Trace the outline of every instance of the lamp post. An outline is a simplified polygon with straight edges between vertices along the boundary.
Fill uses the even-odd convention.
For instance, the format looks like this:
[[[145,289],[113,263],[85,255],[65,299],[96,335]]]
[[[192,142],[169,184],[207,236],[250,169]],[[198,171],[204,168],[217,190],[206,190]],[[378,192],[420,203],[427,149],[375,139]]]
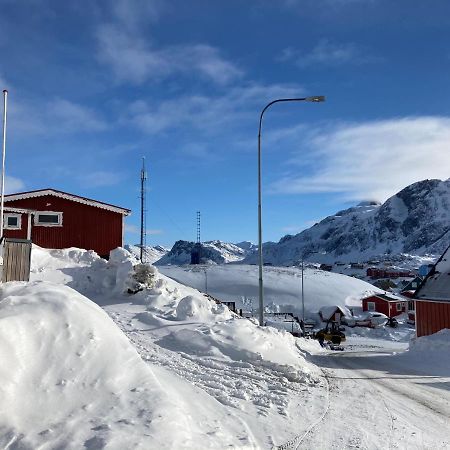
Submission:
[[[308,96],[310,97],[298,98],[285,98],[273,100],[262,109],[259,122],[258,143],[258,248],[259,270],[259,322],[260,326],[264,326],[264,316],[263,309],[264,305],[263,294],[263,260],[262,251],[263,253],[262,244],[262,217],[261,206],[262,200],[261,183],[261,132],[263,115],[268,108],[275,103],[294,102],[304,101],[317,103],[318,102],[325,102],[325,96]]]

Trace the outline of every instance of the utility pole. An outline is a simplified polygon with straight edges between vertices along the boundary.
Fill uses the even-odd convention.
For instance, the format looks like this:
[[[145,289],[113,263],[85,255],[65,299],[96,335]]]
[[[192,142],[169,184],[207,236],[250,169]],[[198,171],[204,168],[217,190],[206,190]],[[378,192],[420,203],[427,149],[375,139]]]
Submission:
[[[145,169],[145,157],[142,158],[141,181],[141,222],[140,245],[140,259],[141,263],[144,263],[144,250],[146,243],[146,230],[145,201],[146,187],[147,173]]]

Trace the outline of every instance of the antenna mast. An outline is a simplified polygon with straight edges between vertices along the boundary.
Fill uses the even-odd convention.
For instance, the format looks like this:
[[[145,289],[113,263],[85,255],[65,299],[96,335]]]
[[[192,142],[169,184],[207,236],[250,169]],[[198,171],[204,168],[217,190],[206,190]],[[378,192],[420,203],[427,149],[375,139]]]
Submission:
[[[144,263],[144,251],[146,244],[146,211],[145,207],[146,187],[147,173],[145,169],[145,157],[142,158],[141,181],[141,223],[140,246],[140,259],[141,263]]]
[[[201,215],[200,211],[197,211],[197,244],[200,244],[201,240],[200,238],[201,238],[200,234],[201,228],[201,221],[200,219]]]

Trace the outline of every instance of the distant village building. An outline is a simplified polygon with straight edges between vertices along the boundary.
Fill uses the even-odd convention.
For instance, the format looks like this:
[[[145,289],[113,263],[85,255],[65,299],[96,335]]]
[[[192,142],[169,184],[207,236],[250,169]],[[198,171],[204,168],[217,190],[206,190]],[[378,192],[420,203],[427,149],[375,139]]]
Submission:
[[[33,243],[41,247],[58,249],[76,247],[94,251],[102,257],[108,258],[111,250],[123,245],[124,217],[130,214],[131,210],[83,197],[52,189],[35,190],[5,196],[4,229],[4,236],[8,238],[31,239]]]
[[[373,278],[371,279],[387,278],[391,278],[410,277],[414,277],[415,275],[413,272],[409,271],[398,271],[390,269],[373,268],[372,266],[372,268],[368,268],[366,272],[367,276]]]
[[[415,301],[415,309],[416,331],[417,337],[429,335],[433,334],[443,329],[450,329],[450,247],[448,247],[430,271],[427,276],[414,295]]]
[[[407,311],[408,305],[408,300],[391,294],[374,294],[362,299],[363,311],[375,311],[384,314],[390,318],[397,316]]]

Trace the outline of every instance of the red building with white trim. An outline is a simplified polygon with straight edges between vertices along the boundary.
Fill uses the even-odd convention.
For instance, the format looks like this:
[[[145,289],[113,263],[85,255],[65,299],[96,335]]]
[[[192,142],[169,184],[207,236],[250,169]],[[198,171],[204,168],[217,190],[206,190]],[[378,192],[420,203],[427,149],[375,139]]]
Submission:
[[[45,189],[8,195],[5,196],[4,227],[4,236],[11,238],[31,239],[33,243],[45,248],[53,248],[58,249],[76,247],[94,251],[103,257],[108,257],[111,250],[123,245],[124,217],[130,214],[130,210],[84,197],[52,189]]]
[[[443,329],[450,329],[450,246],[449,246],[430,271],[421,285],[415,293],[415,307],[416,331],[417,337],[429,335],[433,334]]]
[[[407,311],[408,305],[408,300],[397,296],[385,294],[374,294],[370,296],[362,299],[363,311],[375,311],[384,314],[390,318],[397,316]]]

